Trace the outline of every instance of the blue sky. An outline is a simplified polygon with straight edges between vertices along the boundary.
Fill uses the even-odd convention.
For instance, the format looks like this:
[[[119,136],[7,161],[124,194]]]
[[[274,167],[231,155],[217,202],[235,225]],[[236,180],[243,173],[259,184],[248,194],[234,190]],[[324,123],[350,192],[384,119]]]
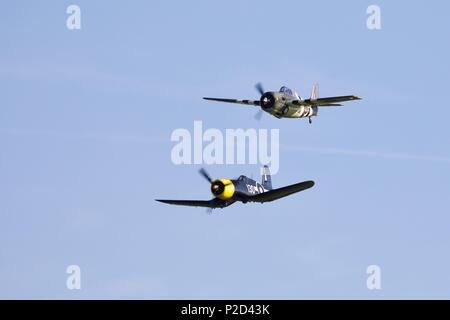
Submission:
[[[102,1],[75,1],[81,8],[81,30],[70,31],[66,27],[68,1],[5,2],[0,13],[0,104],[0,194],[0,298],[136,298],[140,299],[231,298],[277,299],[334,298],[388,299],[395,298],[450,298],[449,216],[450,144],[448,93],[449,74],[448,13],[450,6],[445,2],[342,1],[257,1],[197,2],[135,1],[130,4]],[[172,131],[178,128],[193,129],[194,120],[202,120],[205,128],[272,128],[280,130],[280,171],[273,178],[274,187],[311,179],[317,182],[313,189],[272,203],[247,205],[237,204],[209,217],[204,209],[165,206],[153,200],[157,198],[209,199],[209,187],[197,172],[199,166],[175,166],[170,158]],[[322,110],[311,126],[304,120],[281,120],[265,115],[260,123],[252,119],[256,110],[243,106],[208,103],[200,97],[259,98],[252,85],[261,80],[268,91],[287,85],[307,97],[314,82],[320,83],[322,96],[354,94],[364,97],[362,101],[347,103],[344,108]],[[233,177],[242,174],[258,176],[259,167],[252,165],[207,166],[213,177]],[[366,267],[373,264],[381,266],[383,289],[371,291],[366,288]],[[381,7],[382,30],[370,32],[366,27],[366,8],[374,3]],[[66,267],[73,264],[81,266],[82,290],[66,289]]]

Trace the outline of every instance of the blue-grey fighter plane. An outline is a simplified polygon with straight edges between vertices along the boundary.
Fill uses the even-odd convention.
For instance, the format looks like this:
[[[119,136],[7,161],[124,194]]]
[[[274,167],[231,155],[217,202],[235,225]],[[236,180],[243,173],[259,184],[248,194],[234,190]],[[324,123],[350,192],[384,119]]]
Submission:
[[[314,186],[314,181],[306,181],[272,190],[272,185],[270,172],[267,166],[264,166],[262,174],[262,181],[260,183],[243,175],[236,179],[217,179],[213,180],[204,168],[200,170],[200,174],[211,184],[210,189],[214,197],[213,199],[204,201],[205,200],[155,200],[164,203],[174,205],[214,208],[224,208],[238,201],[243,203],[252,202],[257,202],[261,203],[273,201],[287,196],[310,188]]]
[[[356,100],[360,100],[361,98],[353,95],[318,98],[318,84],[314,85],[309,99],[303,99],[294,91],[284,86],[278,91],[273,91],[265,92],[261,83],[254,85],[261,95],[260,100],[245,100],[218,98],[214,98],[204,97],[203,99],[207,100],[240,104],[258,106],[261,108],[255,117],[258,121],[260,119],[264,111],[278,118],[308,118],[311,124],[311,117],[318,115],[319,107],[335,107],[342,106],[341,102]]]

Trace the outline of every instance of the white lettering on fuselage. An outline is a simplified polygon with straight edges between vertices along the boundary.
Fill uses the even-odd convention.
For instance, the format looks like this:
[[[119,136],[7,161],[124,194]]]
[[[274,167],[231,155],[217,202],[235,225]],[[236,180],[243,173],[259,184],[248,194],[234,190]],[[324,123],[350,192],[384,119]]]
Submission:
[[[258,183],[255,185],[246,184],[247,189],[249,193],[253,194],[257,194],[262,193],[266,191],[261,184]]]

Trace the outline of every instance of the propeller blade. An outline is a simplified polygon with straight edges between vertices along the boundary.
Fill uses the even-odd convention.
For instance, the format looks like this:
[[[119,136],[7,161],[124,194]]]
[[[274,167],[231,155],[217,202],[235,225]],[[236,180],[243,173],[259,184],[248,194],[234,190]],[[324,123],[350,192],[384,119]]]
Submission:
[[[258,92],[262,95],[265,93],[264,89],[261,83],[260,82],[256,84],[255,87]]]
[[[200,174],[207,180],[211,183],[213,182],[212,178],[210,176],[207,171],[203,168],[202,167],[199,171]]]
[[[262,117],[263,113],[262,109],[260,109],[255,115],[255,117],[254,115],[255,120],[260,121]]]

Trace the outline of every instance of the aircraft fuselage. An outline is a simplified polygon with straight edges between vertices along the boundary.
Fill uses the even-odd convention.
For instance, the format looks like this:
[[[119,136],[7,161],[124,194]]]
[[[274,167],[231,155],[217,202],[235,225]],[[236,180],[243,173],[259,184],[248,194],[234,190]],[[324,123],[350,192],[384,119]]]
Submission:
[[[245,176],[241,176],[237,179],[218,179],[213,181],[211,185],[211,191],[214,196],[219,199],[229,201],[227,200],[241,201],[245,202],[248,197],[254,195],[266,192],[268,190],[264,188],[262,184],[249,178]]]
[[[298,96],[291,95],[281,92],[265,92],[261,98],[261,108],[266,112],[278,118],[301,118],[317,116],[318,112],[318,106],[296,105],[292,102],[299,100]]]

